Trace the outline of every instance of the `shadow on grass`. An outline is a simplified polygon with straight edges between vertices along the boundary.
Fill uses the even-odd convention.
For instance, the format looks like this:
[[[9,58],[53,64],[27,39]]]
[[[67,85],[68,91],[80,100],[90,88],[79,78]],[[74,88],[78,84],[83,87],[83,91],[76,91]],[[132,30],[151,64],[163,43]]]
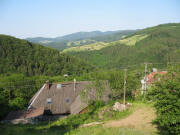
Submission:
[[[50,123],[47,122],[41,123],[37,125],[32,125],[28,124],[24,125],[20,124],[16,125],[10,124],[0,124],[0,134],[3,135],[60,135],[58,134],[63,135],[69,132],[78,128],[78,127],[86,122],[92,121],[96,121],[97,119],[93,117],[100,105],[96,105],[94,104],[91,106],[89,106],[88,111],[87,113],[76,115],[71,115],[66,118],[61,119]]]

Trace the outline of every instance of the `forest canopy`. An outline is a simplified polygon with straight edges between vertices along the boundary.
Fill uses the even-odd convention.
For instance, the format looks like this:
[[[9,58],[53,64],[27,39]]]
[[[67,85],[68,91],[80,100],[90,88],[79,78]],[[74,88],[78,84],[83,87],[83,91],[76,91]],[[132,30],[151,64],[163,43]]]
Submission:
[[[29,76],[38,75],[50,75],[50,76],[66,74],[72,75],[73,74],[80,74],[84,72],[89,72],[96,68],[84,61],[67,54],[61,54],[58,50],[32,43],[25,40],[18,39],[13,37],[4,35],[0,35],[0,73],[4,74],[5,73],[22,73]]]

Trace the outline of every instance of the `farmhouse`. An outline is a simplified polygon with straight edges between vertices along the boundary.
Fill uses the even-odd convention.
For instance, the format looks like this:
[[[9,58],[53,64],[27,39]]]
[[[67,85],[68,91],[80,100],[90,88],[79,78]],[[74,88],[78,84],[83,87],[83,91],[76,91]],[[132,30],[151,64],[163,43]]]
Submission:
[[[83,102],[80,96],[80,92],[83,90],[87,89],[88,84],[89,85],[92,85],[91,82],[86,81],[76,82],[74,79],[74,82],[60,83],[53,83],[51,84],[47,81],[39,91],[34,95],[30,101],[30,105],[29,105],[28,109],[35,108],[39,108],[43,106],[45,111],[54,114],[68,114],[73,113],[71,114],[76,114],[83,110],[83,109],[87,107],[87,103],[85,101]],[[100,84],[105,86],[104,93],[101,99],[106,102],[107,102],[109,98],[108,96],[110,93],[109,94],[109,89],[108,82],[106,81],[101,81],[102,84]],[[95,91],[96,88],[92,86],[90,91],[88,93],[88,97],[85,97],[93,100],[95,100],[96,93]]]
[[[161,80],[160,79],[160,78],[155,76],[160,75],[164,75],[168,72],[166,71],[164,71],[158,72],[157,69],[154,68],[153,71],[141,80],[142,88],[141,89],[141,93],[142,95],[145,91],[146,93],[146,89],[151,86],[151,85],[157,81]]]
[[[97,99],[97,94],[98,94],[95,86],[93,86],[93,82],[86,81],[76,82],[76,80],[73,81],[75,82],[57,83],[49,83],[49,81],[48,81],[43,85],[41,89],[39,89],[31,99],[28,106],[27,111],[22,111],[12,112],[8,114],[7,119],[8,120],[17,119],[21,119],[32,118],[41,116],[46,115],[61,115],[76,114],[80,113],[86,109],[88,105],[88,100],[93,100]],[[109,101],[110,91],[108,81],[100,81],[100,85],[102,86],[103,92],[99,98],[99,99],[104,101],[105,102]],[[82,92],[86,93],[85,97],[81,96],[81,92]]]

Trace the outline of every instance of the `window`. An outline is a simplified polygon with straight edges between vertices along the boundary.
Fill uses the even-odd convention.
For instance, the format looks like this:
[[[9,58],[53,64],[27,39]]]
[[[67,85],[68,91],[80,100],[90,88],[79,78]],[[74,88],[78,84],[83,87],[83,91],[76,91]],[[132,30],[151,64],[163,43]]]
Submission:
[[[66,103],[69,103],[70,101],[68,97],[66,100]]]
[[[47,104],[52,104],[52,99],[51,98],[47,98],[46,100]]]
[[[63,86],[61,84],[57,84],[57,88],[61,88]]]

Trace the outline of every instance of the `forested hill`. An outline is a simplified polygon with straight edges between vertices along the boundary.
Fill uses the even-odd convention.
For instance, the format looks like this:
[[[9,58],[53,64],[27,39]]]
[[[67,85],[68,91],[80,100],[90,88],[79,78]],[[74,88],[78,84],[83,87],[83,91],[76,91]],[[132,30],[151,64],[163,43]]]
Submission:
[[[30,76],[35,75],[50,75],[71,74],[79,74],[83,72],[88,72],[94,69],[94,66],[91,65],[79,59],[74,57],[67,54],[62,54],[57,50],[46,47],[23,40],[19,39],[9,36],[4,35],[0,35],[0,72],[1,74],[14,73],[23,73]]]
[[[132,65],[146,62],[159,63],[163,63],[165,64],[169,62],[179,62],[180,60],[180,23],[175,23],[171,24],[165,24],[141,30],[132,35],[118,41],[112,42],[105,46],[108,46],[99,50],[90,50],[80,49],[83,51],[74,50],[76,51],[69,51],[68,53],[78,56],[100,67],[107,68],[118,68],[127,65]],[[98,43],[96,43],[96,46],[98,46]]]
[[[41,43],[44,41],[56,42],[69,41],[81,40],[85,39],[89,39],[94,37],[108,35],[118,32],[119,31],[109,31],[105,32],[97,31],[93,31],[89,32],[78,32],[70,34],[63,36],[52,38],[37,37],[33,38],[27,38],[25,39],[32,42]]]
[[[95,43],[100,41],[103,42],[108,42],[118,40],[120,40],[122,37],[130,35],[138,31],[139,30],[120,30],[118,31],[108,31],[104,32],[98,31],[84,32],[80,32],[74,33],[60,37],[52,38],[37,37],[33,38],[26,38],[28,41],[41,44],[45,46],[48,46],[52,48],[57,48],[55,49],[61,50],[72,47],[77,47],[89,44]]]

